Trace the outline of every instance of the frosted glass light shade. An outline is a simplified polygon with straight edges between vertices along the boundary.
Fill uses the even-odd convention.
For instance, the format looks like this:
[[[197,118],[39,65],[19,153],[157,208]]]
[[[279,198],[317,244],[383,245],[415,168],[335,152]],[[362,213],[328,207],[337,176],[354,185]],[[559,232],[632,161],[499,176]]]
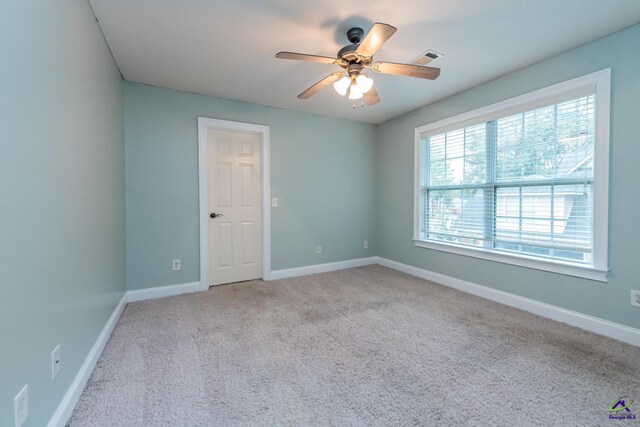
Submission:
[[[365,75],[361,74],[356,78],[356,82],[358,86],[358,87],[363,94],[366,93],[372,88],[373,84],[373,80]]]
[[[351,83],[351,79],[349,77],[345,76],[344,77],[337,81],[333,83],[334,88],[336,92],[343,96],[346,95],[348,89]]]
[[[363,93],[359,86],[356,84],[352,84],[350,87],[349,95],[349,99],[354,100],[360,99],[363,97]]]

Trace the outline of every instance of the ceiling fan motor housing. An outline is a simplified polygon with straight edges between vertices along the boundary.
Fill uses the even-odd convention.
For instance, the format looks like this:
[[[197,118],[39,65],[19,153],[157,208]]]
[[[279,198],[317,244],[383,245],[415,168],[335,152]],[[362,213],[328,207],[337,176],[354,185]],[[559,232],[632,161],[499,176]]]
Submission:
[[[362,68],[363,68],[361,64],[355,63],[350,63],[347,68],[347,71],[350,77],[354,78],[361,74]]]
[[[356,62],[358,63],[367,64],[371,63],[372,58],[364,58],[355,54],[364,36],[364,29],[357,27],[347,30],[347,37],[351,44],[344,47],[338,52],[337,56],[345,62],[337,64],[346,69],[351,64]]]
[[[364,36],[364,30],[361,28],[357,27],[353,27],[347,31],[347,37],[350,42],[354,44],[359,44],[362,40]]]

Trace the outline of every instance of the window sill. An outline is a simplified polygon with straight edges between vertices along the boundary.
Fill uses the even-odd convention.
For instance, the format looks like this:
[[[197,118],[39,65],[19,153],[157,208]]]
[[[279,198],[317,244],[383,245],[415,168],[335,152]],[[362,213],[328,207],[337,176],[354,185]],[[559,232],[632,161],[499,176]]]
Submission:
[[[495,251],[491,251],[479,248],[464,247],[443,243],[439,243],[417,239],[413,239],[417,247],[425,248],[435,250],[483,259],[496,262],[561,274],[602,282],[607,282],[607,278],[608,270],[603,270],[588,266],[568,262],[556,261],[548,261],[523,255],[513,254],[507,254]]]

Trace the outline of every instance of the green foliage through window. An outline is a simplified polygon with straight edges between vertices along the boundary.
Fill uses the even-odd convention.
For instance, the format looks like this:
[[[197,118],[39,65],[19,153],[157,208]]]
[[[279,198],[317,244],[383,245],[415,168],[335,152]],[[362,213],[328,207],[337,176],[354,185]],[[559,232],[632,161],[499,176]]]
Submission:
[[[595,95],[592,93],[442,133],[422,134],[420,192],[421,210],[420,235],[423,239],[573,261],[587,263],[591,262],[593,219],[592,183],[595,129]]]

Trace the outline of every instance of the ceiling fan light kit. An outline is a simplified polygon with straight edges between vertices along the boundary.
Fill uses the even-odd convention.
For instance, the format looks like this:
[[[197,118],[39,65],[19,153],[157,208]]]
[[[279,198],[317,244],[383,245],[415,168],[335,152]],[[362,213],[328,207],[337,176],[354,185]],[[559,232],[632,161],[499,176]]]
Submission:
[[[343,96],[346,95],[347,92],[351,84],[351,80],[348,76],[344,76],[339,80],[337,82],[333,83],[334,88],[336,92]]]
[[[373,86],[373,80],[364,74],[361,74],[355,79],[357,84],[361,89],[362,87],[362,92],[365,93],[369,91]]]
[[[390,25],[382,23],[375,23],[365,37],[363,29],[355,27],[348,30],[347,37],[351,43],[338,51],[337,58],[289,52],[278,52],[275,58],[307,61],[340,66],[346,71],[346,75],[341,72],[332,73],[297,96],[301,99],[306,99],[322,89],[332,84],[337,93],[352,100],[363,99],[369,106],[380,102],[373,80],[361,71],[365,69],[370,69],[377,73],[408,76],[418,78],[434,80],[440,75],[440,69],[426,66],[385,62],[379,61],[373,62],[373,56],[388,39],[396,32],[396,28]]]
[[[357,85],[352,85],[350,88],[348,98],[352,100],[357,100],[362,98],[364,94],[361,90]]]
[[[344,96],[349,92],[349,99],[355,100],[360,99],[373,87],[373,80],[364,74],[360,74],[355,77],[345,76],[333,84],[334,88],[339,95]]]

